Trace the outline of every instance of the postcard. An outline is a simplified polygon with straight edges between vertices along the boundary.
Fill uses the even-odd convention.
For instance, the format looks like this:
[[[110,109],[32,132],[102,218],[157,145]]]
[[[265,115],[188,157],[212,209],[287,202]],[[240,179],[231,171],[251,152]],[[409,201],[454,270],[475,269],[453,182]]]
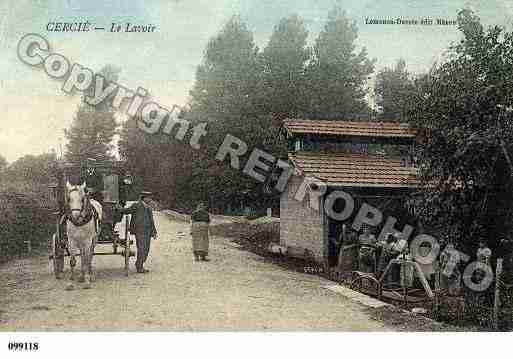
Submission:
[[[98,333],[125,334],[134,345],[148,332],[162,344],[173,333],[215,333],[235,339],[239,333],[327,334],[418,332],[510,332],[513,327],[513,8],[511,1],[362,1],[306,0],[301,1],[205,0],[98,1],[66,0],[31,1],[3,0],[0,5],[0,318],[1,345],[9,358],[20,352],[39,352],[73,332],[96,341],[108,340]],[[123,346],[126,354],[146,353]],[[242,347],[256,346],[248,337]],[[186,345],[202,347],[200,339]]]

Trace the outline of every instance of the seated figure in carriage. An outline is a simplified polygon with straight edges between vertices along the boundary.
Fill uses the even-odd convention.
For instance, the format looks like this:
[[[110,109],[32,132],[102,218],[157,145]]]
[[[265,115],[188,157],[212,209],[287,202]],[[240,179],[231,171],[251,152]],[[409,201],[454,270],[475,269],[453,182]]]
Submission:
[[[116,205],[124,207],[127,201],[131,183],[130,177],[112,173],[107,174],[88,169],[85,177],[85,181],[88,189],[88,193],[90,197],[101,204],[103,211],[100,239],[100,241],[112,241],[115,234],[115,225],[121,221],[123,216],[120,211],[116,210]]]

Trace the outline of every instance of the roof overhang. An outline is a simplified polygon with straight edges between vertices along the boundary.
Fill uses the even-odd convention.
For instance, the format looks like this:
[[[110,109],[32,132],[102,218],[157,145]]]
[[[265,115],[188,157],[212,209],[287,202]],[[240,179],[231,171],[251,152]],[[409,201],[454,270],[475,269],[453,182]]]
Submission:
[[[283,127],[288,136],[304,136],[311,135],[318,136],[349,137],[391,139],[413,140],[417,137],[418,131],[410,126],[406,123],[388,121],[376,122],[365,121],[323,120],[287,119],[283,121]]]
[[[374,156],[368,156],[340,153],[335,154],[313,153],[302,153],[298,154],[289,154],[289,158],[296,175],[312,178],[324,184],[329,187],[348,188],[363,188],[404,189],[408,189],[412,190],[420,187],[420,183],[416,177],[417,169],[410,167],[401,166],[400,161]],[[320,176],[319,173],[324,173],[324,176]],[[363,179],[358,182],[358,178]]]

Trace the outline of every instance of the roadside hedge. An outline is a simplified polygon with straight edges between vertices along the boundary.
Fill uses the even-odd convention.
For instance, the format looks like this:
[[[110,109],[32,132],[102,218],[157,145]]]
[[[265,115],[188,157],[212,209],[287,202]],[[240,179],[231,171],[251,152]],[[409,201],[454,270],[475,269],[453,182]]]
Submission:
[[[51,209],[47,206],[43,196],[33,193],[26,194],[13,191],[0,191],[0,262],[2,262],[26,253],[28,248],[26,241],[30,241],[33,249],[46,249],[49,238],[54,229]]]

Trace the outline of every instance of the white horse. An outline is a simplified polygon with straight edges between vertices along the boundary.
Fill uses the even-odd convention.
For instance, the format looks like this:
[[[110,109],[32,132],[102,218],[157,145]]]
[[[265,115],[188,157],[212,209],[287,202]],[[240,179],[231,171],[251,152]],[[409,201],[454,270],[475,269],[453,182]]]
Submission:
[[[91,281],[94,281],[94,276],[92,260],[93,259],[94,249],[100,230],[100,225],[99,221],[102,217],[102,206],[96,201],[89,198],[85,191],[86,184],[75,186],[70,185],[67,181],[67,194],[69,209],[70,211],[67,217],[67,223],[66,227],[68,240],[68,247],[70,254],[70,260],[71,272],[70,281],[67,287],[68,291],[74,289],[74,268],[76,263],[75,256],[77,248],[80,252],[81,262],[81,274],[80,281],[84,281],[84,289],[91,288]]]

